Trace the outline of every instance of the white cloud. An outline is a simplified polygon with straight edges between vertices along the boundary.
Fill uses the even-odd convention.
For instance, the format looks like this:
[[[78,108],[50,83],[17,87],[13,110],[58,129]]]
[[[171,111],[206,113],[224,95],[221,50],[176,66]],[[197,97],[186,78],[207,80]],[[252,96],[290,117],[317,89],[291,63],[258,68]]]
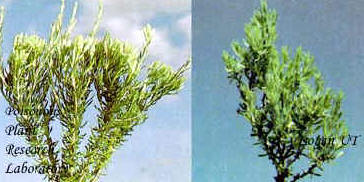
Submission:
[[[177,14],[184,14],[185,16],[173,23],[172,26],[158,27],[154,27],[152,43],[149,51],[151,59],[162,61],[176,68],[178,66],[185,62],[191,54],[190,47],[191,41],[191,37],[190,33],[191,27],[190,0],[157,0],[153,1],[141,0],[137,1],[133,0],[116,0],[112,1],[104,1],[104,13],[100,28],[104,29],[111,33],[111,35],[122,40],[126,40],[138,46],[141,46],[143,42],[142,28],[152,19],[157,17],[160,13]],[[77,33],[84,33],[87,31],[91,30],[93,23],[97,13],[98,1],[94,0],[86,2],[82,1],[82,7],[85,8],[80,16],[76,30]],[[184,37],[184,45],[176,45],[172,43],[171,31],[181,31]]]
[[[137,12],[142,13],[156,13],[160,12],[165,13],[179,13],[183,12],[190,11],[191,7],[191,1],[189,0],[152,0],[154,1],[146,0],[117,0],[109,1],[105,0],[104,3],[105,7],[112,6],[116,12],[123,13]]]
[[[190,14],[184,17],[179,20],[178,19],[177,25],[178,29],[184,33],[187,38],[188,42],[191,42],[191,16]]]
[[[0,6],[6,7],[10,5],[13,1],[14,0],[2,0],[4,1],[0,1]]]

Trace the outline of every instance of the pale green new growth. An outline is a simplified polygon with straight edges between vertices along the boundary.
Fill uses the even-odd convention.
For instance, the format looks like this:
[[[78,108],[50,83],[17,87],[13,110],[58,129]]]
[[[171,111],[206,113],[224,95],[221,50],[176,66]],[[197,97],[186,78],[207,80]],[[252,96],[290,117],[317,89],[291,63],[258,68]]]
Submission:
[[[20,34],[15,37],[13,48],[7,60],[8,67],[2,61],[0,75],[0,86],[2,93],[9,105],[21,113],[16,116],[16,121],[34,133],[25,137],[30,146],[48,147],[47,153],[39,153],[35,157],[39,165],[49,167],[45,173],[48,181],[57,182],[79,182],[97,181],[110,160],[114,151],[126,140],[126,136],[130,135],[134,127],[144,122],[147,117],[147,110],[165,95],[176,94],[181,88],[185,79],[183,74],[190,66],[189,60],[176,71],[160,62],[155,62],[150,65],[145,65],[145,59],[148,53],[148,47],[151,41],[151,26],[144,27],[145,45],[139,50],[129,43],[117,40],[106,34],[101,40],[95,38],[102,12],[102,6],[100,5],[99,14],[93,30],[87,37],[79,36],[71,37],[72,30],[77,22],[75,18],[77,7],[76,3],[68,26],[64,31],[62,26],[64,7],[64,2],[62,1],[61,11],[57,19],[52,26],[50,37],[46,40],[35,35]],[[84,117],[84,113],[95,99],[97,99],[96,109],[98,110],[96,127],[92,128],[91,132],[86,132]],[[52,130],[51,125],[61,124],[61,141],[51,137]],[[0,30],[2,30],[3,12],[2,8],[0,19]],[[87,140],[85,148],[81,147],[81,141]]]
[[[335,94],[329,89],[325,90],[323,80],[319,71],[314,65],[314,57],[298,48],[294,56],[287,47],[283,47],[279,55],[275,47],[276,33],[276,24],[277,16],[276,12],[268,9],[266,1],[262,1],[260,10],[256,11],[250,23],[245,26],[246,39],[242,43],[236,42],[232,43],[233,55],[226,52],[222,53],[229,79],[237,86],[240,93],[241,101],[238,113],[251,123],[252,129],[252,136],[258,140],[256,144],[262,147],[264,153],[258,156],[267,156],[272,162],[275,167],[277,174],[275,178],[276,182],[297,181],[308,175],[320,175],[318,169],[323,170],[323,165],[339,157],[342,153],[343,145],[340,140],[348,134],[345,123],[341,118],[341,106],[343,93]],[[319,136],[328,139],[335,139],[334,144],[314,145],[306,145],[303,141],[308,138]],[[301,171],[294,164],[300,160],[309,165]]]

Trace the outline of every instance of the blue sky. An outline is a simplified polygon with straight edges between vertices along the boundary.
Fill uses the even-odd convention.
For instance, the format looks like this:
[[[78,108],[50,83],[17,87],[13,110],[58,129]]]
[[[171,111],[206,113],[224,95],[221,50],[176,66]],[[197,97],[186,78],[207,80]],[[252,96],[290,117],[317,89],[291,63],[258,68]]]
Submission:
[[[251,126],[235,113],[238,106],[238,93],[234,86],[229,84],[221,57],[222,50],[230,50],[230,43],[234,40],[240,41],[244,34],[244,24],[249,22],[255,8],[259,6],[259,1],[245,0],[195,0],[193,4],[192,43],[193,66],[192,75],[192,115],[193,119],[192,130],[192,182],[230,182],[253,181],[273,181],[274,169],[267,158],[258,158],[258,154],[261,150],[257,147],[253,147],[254,140],[250,136]],[[276,9],[279,15],[278,22],[278,46],[287,45],[293,49],[301,45],[304,50],[310,51],[315,58],[316,64],[323,74],[327,86],[331,87],[336,90],[343,90],[345,94],[345,99],[343,104],[344,118],[347,122],[351,133],[364,135],[364,121],[362,115],[364,100],[362,96],[364,89],[363,71],[364,67],[364,12],[364,1],[343,0],[268,0],[270,7]],[[364,175],[362,171],[364,160],[364,138],[360,138],[358,145],[345,150],[346,154],[331,165],[326,165],[323,177],[315,178],[309,178],[303,181],[325,181],[336,182],[347,181],[354,182],[363,181]]]
[[[142,125],[136,128],[132,135],[124,145],[114,153],[111,163],[108,167],[106,175],[101,178],[101,182],[157,182],[164,181],[183,182],[190,181],[191,149],[190,115],[191,101],[191,82],[189,78],[184,88],[178,96],[169,96],[161,100],[149,113],[149,119]],[[104,16],[100,26],[101,30],[110,32],[112,36],[135,43],[138,47],[143,42],[141,29],[145,24],[150,23],[154,29],[154,36],[150,51],[150,60],[160,60],[176,68],[184,62],[191,54],[190,48],[191,44],[191,20],[190,1],[178,0],[168,2],[161,0],[151,2],[144,0],[137,1],[127,0],[104,1]],[[39,0],[31,1],[9,0],[0,0],[0,5],[5,7],[6,13],[4,21],[4,36],[3,51],[6,56],[11,49],[13,38],[16,34],[21,32],[38,34],[43,37],[48,36],[50,25],[55,19],[59,11],[60,1],[56,0]],[[0,150],[2,154],[0,158],[0,181],[41,181],[42,176],[36,175],[7,175],[3,173],[10,162],[19,163],[29,159],[23,158],[14,158],[4,155],[6,145],[10,143],[23,144],[21,138],[5,136],[4,130],[7,125],[14,122],[14,118],[6,116],[3,112],[8,105],[4,99],[0,96],[0,123],[1,133]],[[75,29],[75,34],[83,34],[88,33],[96,16],[98,1],[79,1],[78,23]],[[67,0],[66,5],[66,16],[70,15],[74,0]],[[93,112],[89,112],[85,119],[93,121]]]

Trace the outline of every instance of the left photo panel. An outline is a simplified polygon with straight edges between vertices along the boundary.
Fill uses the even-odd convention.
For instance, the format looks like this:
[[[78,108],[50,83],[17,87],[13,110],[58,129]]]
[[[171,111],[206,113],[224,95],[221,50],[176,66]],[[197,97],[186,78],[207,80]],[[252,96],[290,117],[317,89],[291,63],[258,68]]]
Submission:
[[[0,92],[0,182],[133,182],[191,182],[191,17],[191,0],[164,1],[128,0],[100,1],[96,0],[85,1],[77,0],[42,0],[30,1],[0,0]]]

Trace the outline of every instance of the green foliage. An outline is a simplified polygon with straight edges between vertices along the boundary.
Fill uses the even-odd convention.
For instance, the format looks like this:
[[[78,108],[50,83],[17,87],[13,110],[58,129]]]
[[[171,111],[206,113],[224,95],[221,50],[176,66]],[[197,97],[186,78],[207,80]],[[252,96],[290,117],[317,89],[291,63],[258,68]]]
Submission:
[[[242,43],[236,42],[232,43],[233,54],[223,51],[223,58],[230,81],[236,85],[239,91],[241,100],[238,114],[244,117],[253,126],[251,135],[257,139],[257,145],[261,146],[264,152],[261,156],[267,156],[271,160],[277,171],[276,181],[284,182],[289,180],[296,181],[308,175],[320,175],[318,169],[323,170],[323,164],[329,162],[340,156],[344,147],[340,140],[348,134],[345,122],[341,118],[342,114],[341,107],[343,93],[335,94],[329,89],[324,89],[324,83],[320,72],[314,65],[314,57],[298,48],[294,55],[288,47],[283,47],[280,54],[275,47],[277,13],[273,10],[268,10],[266,1],[262,1],[260,9],[256,11],[250,23],[245,26],[246,39]],[[301,141],[319,136],[326,138],[335,138],[336,142],[331,145],[308,145]],[[307,169],[297,173],[294,172],[294,164],[301,160],[309,162]]]
[[[139,50],[129,43],[120,41],[107,34],[101,39],[95,38],[102,12],[102,6],[100,5],[99,15],[93,29],[89,35],[85,37],[79,35],[71,38],[72,30],[76,23],[75,17],[77,8],[76,4],[68,26],[64,31],[62,27],[64,4],[62,0],[61,12],[52,26],[50,37],[46,40],[35,35],[20,34],[15,37],[13,48],[7,60],[8,67],[2,63],[0,69],[0,89],[10,106],[22,113],[16,116],[16,121],[28,129],[35,132],[25,137],[30,146],[48,147],[47,153],[40,153],[35,156],[39,165],[50,167],[46,172],[46,179],[53,182],[97,181],[103,170],[107,165],[114,151],[126,140],[126,136],[130,135],[134,127],[143,123],[147,118],[147,110],[164,96],[178,93],[185,80],[183,74],[190,66],[189,60],[176,71],[160,62],[155,62],[150,65],[145,64],[145,60],[148,54],[148,47],[151,41],[151,26],[144,27],[145,45]],[[96,95],[97,125],[88,133],[84,127],[87,123],[83,118],[86,111],[94,101],[94,95]],[[61,141],[51,137],[52,125],[61,124]],[[0,28],[2,31],[3,10],[0,17]],[[86,144],[85,148],[81,148],[81,142]]]

